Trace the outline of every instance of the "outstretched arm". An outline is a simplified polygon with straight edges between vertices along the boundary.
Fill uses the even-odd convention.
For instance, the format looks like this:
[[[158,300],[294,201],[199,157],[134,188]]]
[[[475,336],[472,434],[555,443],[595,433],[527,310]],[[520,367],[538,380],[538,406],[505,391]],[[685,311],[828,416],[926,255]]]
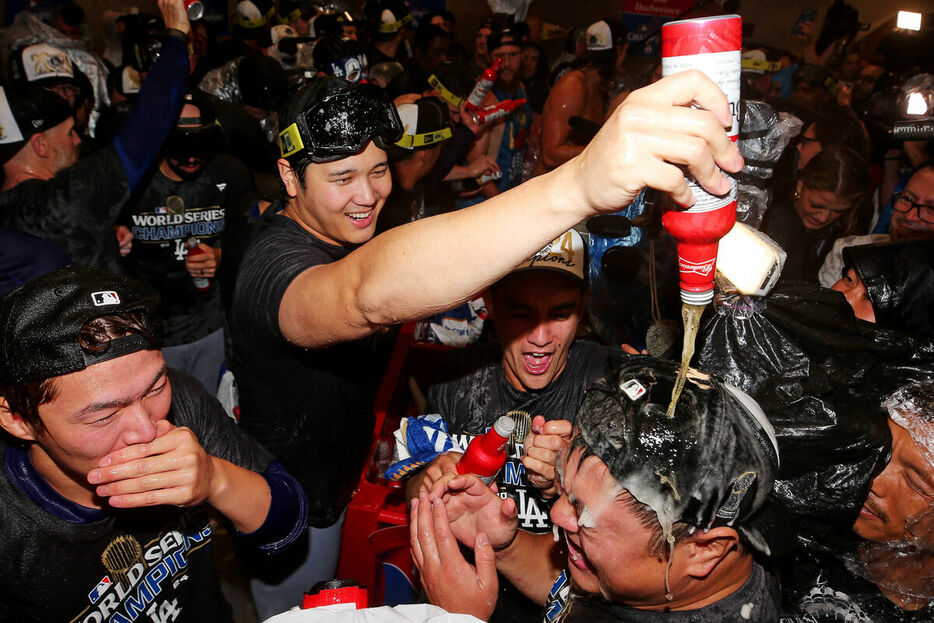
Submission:
[[[730,125],[729,106],[720,88],[697,71],[675,74],[630,95],[581,154],[557,169],[470,208],[409,223],[380,235],[339,261],[306,269],[288,286],[277,314],[282,335],[299,347],[314,348],[367,336],[382,327],[430,315],[453,307],[486,288],[560,234],[593,214],[614,212],[629,204],[646,185],[667,192],[681,205],[693,205],[694,198],[678,165],[685,165],[706,189],[719,195],[729,191],[729,181],[717,170],[739,171],[744,164],[737,148],[727,137],[723,127]],[[687,107],[695,102],[705,110]]]

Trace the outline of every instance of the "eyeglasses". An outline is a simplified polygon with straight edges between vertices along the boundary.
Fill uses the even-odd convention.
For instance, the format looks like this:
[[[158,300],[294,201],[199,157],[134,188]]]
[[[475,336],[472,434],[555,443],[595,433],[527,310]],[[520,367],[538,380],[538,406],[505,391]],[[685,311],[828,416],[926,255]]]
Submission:
[[[395,107],[377,86],[369,84],[351,84],[328,95],[306,112],[279,134],[280,151],[283,159],[303,151],[310,155],[313,161],[322,162],[339,157],[352,155],[364,149],[371,140],[384,149],[402,137],[403,128]]]
[[[894,201],[893,206],[896,211],[904,213],[910,213],[912,209],[917,209],[919,219],[924,222],[930,224],[934,224],[934,205],[925,204],[918,202],[905,192],[898,192],[893,195]]]

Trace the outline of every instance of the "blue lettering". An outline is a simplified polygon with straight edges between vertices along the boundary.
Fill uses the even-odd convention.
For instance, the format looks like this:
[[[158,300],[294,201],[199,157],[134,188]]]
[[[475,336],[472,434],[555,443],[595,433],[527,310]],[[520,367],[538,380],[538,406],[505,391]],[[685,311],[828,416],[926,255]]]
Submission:
[[[163,560],[146,574],[145,581],[155,596],[161,593],[161,584],[169,575],[167,570],[167,566]]]
[[[146,581],[142,581],[137,587],[136,594],[128,597],[125,602],[126,617],[119,613],[115,613],[110,620],[113,623],[120,623],[134,621],[146,608],[154,599],[154,595]]]
[[[525,472],[524,466],[520,463],[509,460],[507,460],[504,467],[503,478],[504,484],[511,485],[519,485],[523,484],[523,476]]]

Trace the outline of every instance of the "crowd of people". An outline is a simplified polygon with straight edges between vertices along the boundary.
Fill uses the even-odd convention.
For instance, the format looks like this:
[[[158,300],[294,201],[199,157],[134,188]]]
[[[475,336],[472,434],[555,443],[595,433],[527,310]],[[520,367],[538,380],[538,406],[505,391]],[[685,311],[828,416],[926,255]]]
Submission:
[[[223,526],[236,536],[259,621],[299,606],[303,592],[336,576],[344,517],[373,446],[374,401],[401,323],[418,322],[418,338],[451,346],[423,378],[411,379],[411,400],[387,479],[402,481],[421,598],[451,612],[491,621],[934,621],[934,140],[921,127],[906,141],[894,129],[933,114],[934,56],[899,32],[863,34],[853,7],[837,1],[818,28],[808,12],[792,24],[794,51],[759,45],[745,32],[741,58],[742,106],[777,121],[729,140],[735,107],[709,78],[695,71],[661,77],[661,59],[631,54],[643,41],[613,17],[567,28],[563,54],[551,60],[540,17],[491,14],[467,40],[451,11],[415,12],[403,0],[370,0],[351,10],[311,0],[241,0],[224,35],[182,0],[158,0],[159,15],[106,13],[94,38],[77,3],[25,8],[0,33],[0,241],[0,490],[5,537],[0,538],[0,620],[23,621],[232,621],[210,546]],[[771,292],[750,297],[725,280],[705,319],[682,396],[671,412],[681,345],[674,242],[661,226],[661,214],[696,202],[684,175],[718,196],[739,179],[739,217],[782,247],[781,277]],[[517,421],[504,467],[491,485],[456,469],[465,447],[506,413]],[[708,5],[682,17],[715,15]]]

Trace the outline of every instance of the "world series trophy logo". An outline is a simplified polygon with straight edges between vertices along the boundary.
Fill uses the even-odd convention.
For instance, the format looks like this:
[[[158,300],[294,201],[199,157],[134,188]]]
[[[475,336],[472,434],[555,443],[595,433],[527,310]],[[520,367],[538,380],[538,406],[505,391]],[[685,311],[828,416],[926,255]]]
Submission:
[[[142,562],[142,550],[138,541],[134,537],[124,535],[116,538],[107,546],[101,556],[101,561],[111,576],[122,583],[124,587],[129,587],[128,573],[136,563]]]

